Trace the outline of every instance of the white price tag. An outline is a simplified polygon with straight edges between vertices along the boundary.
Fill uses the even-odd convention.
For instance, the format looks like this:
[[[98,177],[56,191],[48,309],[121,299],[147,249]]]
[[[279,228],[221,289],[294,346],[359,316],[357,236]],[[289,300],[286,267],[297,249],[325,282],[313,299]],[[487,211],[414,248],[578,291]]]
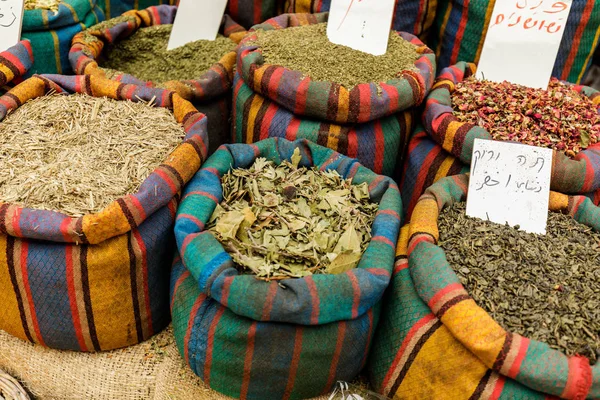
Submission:
[[[15,45],[20,41],[24,4],[24,0],[0,0],[0,51],[4,51]]]
[[[477,78],[499,82],[506,81],[534,88],[547,89],[572,4],[572,0],[498,0],[495,5],[478,66]]]
[[[525,145],[488,140],[475,139],[473,151],[466,212],[470,216],[502,224],[507,223],[512,226],[519,225],[521,230],[531,233],[545,234],[546,230],[548,209],[553,151],[549,149]]]
[[[180,0],[177,12],[168,44],[168,51],[188,43],[200,40],[215,40],[217,36],[222,20],[225,11],[227,0]]]
[[[333,43],[347,46],[351,48],[378,56],[386,54],[396,0],[331,0],[327,31],[328,39]]]

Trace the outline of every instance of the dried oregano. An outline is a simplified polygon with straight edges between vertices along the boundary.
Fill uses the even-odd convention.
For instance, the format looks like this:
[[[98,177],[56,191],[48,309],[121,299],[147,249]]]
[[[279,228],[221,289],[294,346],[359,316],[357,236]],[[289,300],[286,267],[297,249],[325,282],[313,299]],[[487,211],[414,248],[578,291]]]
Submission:
[[[597,283],[600,278],[600,234],[568,216],[552,212],[548,214],[547,235],[540,235],[527,233],[506,225],[502,225],[466,216],[464,202],[443,210],[439,217],[440,245],[445,252],[448,261],[473,299],[507,330],[548,344],[552,347],[569,355],[582,354],[595,363],[600,346],[600,289]]]
[[[321,273],[342,273],[356,267],[371,238],[370,231],[379,205],[370,202],[368,184],[352,185],[352,179],[343,179],[335,170],[321,171],[317,168],[298,167],[300,154],[297,148],[291,162],[285,161],[278,165],[259,157],[249,169],[234,169],[222,177],[223,200],[216,208],[207,226],[229,253],[242,272],[253,274],[262,280],[277,280]]]
[[[257,43],[262,52],[265,63],[284,66],[290,69],[299,71],[313,80],[334,82],[351,89],[355,86],[362,83],[381,83],[400,77],[403,70],[416,70],[414,63],[418,58],[417,47],[399,36],[396,32],[390,32],[387,54],[376,56],[333,43],[329,41],[326,34],[327,24],[323,23],[312,25],[265,31],[257,30]]]

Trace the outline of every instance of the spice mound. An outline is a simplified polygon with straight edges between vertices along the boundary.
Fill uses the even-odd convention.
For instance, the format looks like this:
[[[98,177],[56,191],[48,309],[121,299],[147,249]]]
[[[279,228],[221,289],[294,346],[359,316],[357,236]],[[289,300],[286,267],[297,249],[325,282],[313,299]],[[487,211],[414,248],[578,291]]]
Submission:
[[[399,78],[404,70],[416,70],[414,63],[419,57],[416,46],[405,40],[395,32],[391,31],[386,55],[376,56],[333,43],[328,40],[326,32],[327,24],[323,23],[312,25],[265,31],[257,30],[257,44],[261,49],[265,64],[278,65],[301,72],[315,81],[328,81],[337,83],[350,90],[356,85],[364,83],[380,83]]]
[[[99,60],[99,66],[110,70],[106,72],[109,77],[118,72],[129,74],[146,81],[163,82],[174,80],[189,80],[199,78],[226,54],[236,49],[236,43],[228,38],[220,35],[214,41],[204,40],[199,40],[171,50],[166,50],[173,25],[157,25],[141,28],[128,38],[118,42],[113,46],[108,46],[104,54],[104,59]]]
[[[597,283],[600,278],[600,235],[566,215],[550,212],[548,216],[547,235],[530,234],[506,225],[501,225],[465,216],[465,203],[460,203],[442,211],[439,218],[440,246],[445,252],[448,261],[473,299],[507,330],[548,344],[552,347],[569,355],[580,354],[586,356],[595,364],[600,349],[600,290]]]
[[[451,97],[455,116],[459,121],[477,125],[487,130],[495,140],[514,141],[529,145],[551,148],[562,152],[571,157],[600,140],[600,115],[596,107],[588,97],[575,91],[572,87],[553,78],[547,90],[534,89],[507,82],[499,83],[478,80],[471,77],[458,84]]]
[[[25,10],[30,10],[39,9],[52,11],[57,13],[59,5],[62,2],[59,0],[25,0],[24,7]]]
[[[136,192],[141,184],[167,157],[181,142],[185,133],[170,111],[164,108],[152,107],[143,102],[119,101],[106,98],[97,98],[81,94],[69,95],[54,94],[30,100],[10,114],[0,123],[0,202],[15,203],[26,207],[63,212],[74,217],[100,211],[111,202],[122,196]]]
[[[223,200],[216,208],[207,226],[228,252],[242,273],[249,273],[262,280],[278,280],[303,277],[313,274],[340,274],[356,267],[371,238],[371,228],[379,205],[370,201],[367,183],[352,185],[351,179],[344,179],[335,171],[321,171],[317,168],[298,167],[300,156],[297,148],[291,162],[285,161],[279,165],[259,157],[249,169],[234,169],[222,177]]]

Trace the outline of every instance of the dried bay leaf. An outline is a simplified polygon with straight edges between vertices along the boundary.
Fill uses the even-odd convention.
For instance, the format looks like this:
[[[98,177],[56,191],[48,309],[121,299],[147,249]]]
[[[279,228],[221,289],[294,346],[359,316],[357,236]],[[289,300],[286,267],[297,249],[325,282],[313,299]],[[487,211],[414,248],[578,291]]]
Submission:
[[[378,204],[370,203],[368,184],[353,186],[351,179],[343,179],[335,170],[321,171],[317,168],[300,167],[301,153],[296,148],[291,161],[283,161],[279,166],[263,158],[257,158],[252,166],[246,169],[233,169],[222,177],[223,200],[212,215],[207,227],[223,245],[232,257],[240,272],[253,274],[256,278],[264,280],[277,280],[291,278],[300,278],[312,274],[341,273],[356,267],[371,238],[370,230],[378,209]]]

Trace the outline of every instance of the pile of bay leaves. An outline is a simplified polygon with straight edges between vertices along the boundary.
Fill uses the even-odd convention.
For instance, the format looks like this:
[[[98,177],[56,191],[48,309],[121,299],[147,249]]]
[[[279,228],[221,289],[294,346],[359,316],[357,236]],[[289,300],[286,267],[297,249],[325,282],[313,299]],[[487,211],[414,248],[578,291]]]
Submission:
[[[316,168],[299,167],[300,153],[297,148],[290,162],[285,160],[279,165],[258,157],[249,169],[233,169],[222,177],[223,200],[216,208],[207,226],[231,256],[241,273],[248,273],[267,281],[302,277],[313,274],[340,274],[356,267],[371,238],[371,227],[378,209],[378,204],[370,202],[368,184],[352,185],[352,179],[343,179],[336,170],[322,171]]]

